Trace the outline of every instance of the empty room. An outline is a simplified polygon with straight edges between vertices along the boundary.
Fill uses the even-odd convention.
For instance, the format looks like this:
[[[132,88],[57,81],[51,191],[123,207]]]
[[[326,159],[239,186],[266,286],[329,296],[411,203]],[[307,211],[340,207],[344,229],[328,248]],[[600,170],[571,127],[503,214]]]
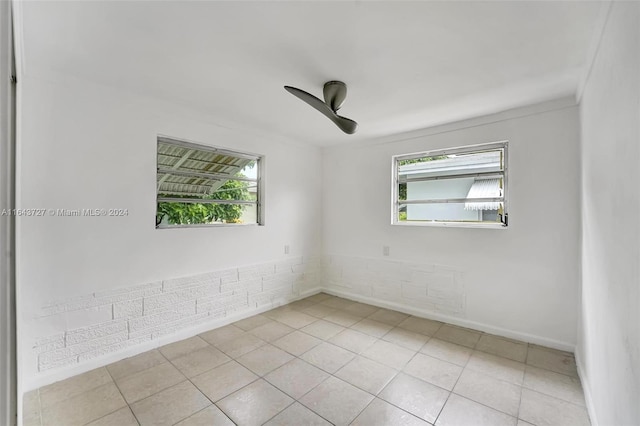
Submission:
[[[0,424],[29,426],[230,425],[640,426],[640,1],[0,1],[0,277]]]

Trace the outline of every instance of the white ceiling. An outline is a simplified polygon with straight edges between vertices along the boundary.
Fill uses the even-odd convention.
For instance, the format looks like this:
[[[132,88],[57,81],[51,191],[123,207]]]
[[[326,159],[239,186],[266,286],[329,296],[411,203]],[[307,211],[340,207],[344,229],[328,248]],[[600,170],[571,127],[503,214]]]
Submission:
[[[23,70],[28,75],[45,75],[53,70],[196,107],[223,123],[234,123],[268,134],[279,134],[304,142],[326,145],[370,139],[493,112],[575,93],[584,69],[602,4],[595,2],[512,1],[492,2],[350,2],[238,2],[59,2],[22,2]],[[321,97],[323,82],[335,79],[347,82],[349,93],[340,113],[359,122],[360,130],[354,135],[344,135],[328,119],[284,90],[283,85],[293,85]]]

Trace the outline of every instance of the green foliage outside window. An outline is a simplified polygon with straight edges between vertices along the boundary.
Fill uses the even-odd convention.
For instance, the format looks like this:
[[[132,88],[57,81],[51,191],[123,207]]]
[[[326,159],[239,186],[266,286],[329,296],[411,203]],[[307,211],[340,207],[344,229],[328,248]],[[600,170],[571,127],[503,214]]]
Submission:
[[[209,224],[217,222],[234,223],[241,223],[240,219],[247,205],[239,204],[217,204],[166,202],[159,202],[157,207],[156,226],[160,224],[166,216],[167,223],[171,225],[204,224]],[[252,182],[234,180],[229,180],[212,194],[204,196],[201,199],[212,200],[234,200],[249,201],[253,200],[252,196],[247,188]],[[160,197],[185,198],[192,200],[193,196],[183,197],[172,195],[159,194]],[[248,164],[248,167],[253,167],[256,163]],[[244,177],[240,172],[235,176]]]

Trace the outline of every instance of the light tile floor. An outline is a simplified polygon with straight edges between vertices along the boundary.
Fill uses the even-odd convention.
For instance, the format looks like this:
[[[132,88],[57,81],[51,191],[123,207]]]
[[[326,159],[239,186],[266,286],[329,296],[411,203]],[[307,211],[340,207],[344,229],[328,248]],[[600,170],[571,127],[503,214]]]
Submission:
[[[467,426],[590,425],[572,354],[494,336],[320,293],[316,295],[264,313],[30,392],[24,396],[24,426],[127,425],[365,425],[462,425]]]

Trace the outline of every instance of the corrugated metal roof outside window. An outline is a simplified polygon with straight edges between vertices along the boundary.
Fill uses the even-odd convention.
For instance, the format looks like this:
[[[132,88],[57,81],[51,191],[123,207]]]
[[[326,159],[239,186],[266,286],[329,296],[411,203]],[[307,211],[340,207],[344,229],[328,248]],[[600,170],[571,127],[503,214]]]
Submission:
[[[498,198],[503,196],[501,181],[501,179],[480,179],[475,181],[470,188],[466,198],[470,199],[487,198],[489,199]],[[501,206],[502,202],[465,202],[465,210],[498,210]]]

